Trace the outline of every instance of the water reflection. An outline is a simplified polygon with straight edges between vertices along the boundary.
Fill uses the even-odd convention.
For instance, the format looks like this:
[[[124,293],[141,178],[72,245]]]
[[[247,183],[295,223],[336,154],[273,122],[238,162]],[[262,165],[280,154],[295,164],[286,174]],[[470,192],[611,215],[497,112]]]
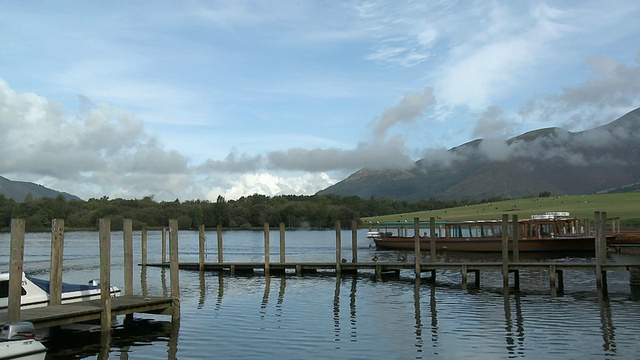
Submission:
[[[615,328],[613,324],[610,303],[609,299],[605,298],[601,292],[599,292],[598,301],[600,309],[601,326],[603,341],[603,349],[605,353],[607,358],[611,358],[611,357],[616,355]]]
[[[524,326],[522,313],[520,293],[516,292],[513,294],[515,306],[515,313],[516,329],[514,334],[513,326],[513,322],[511,310],[511,295],[509,290],[507,287],[503,292],[505,323],[505,338],[507,351],[510,357],[522,356],[524,348]]]
[[[421,282],[421,278],[417,277],[415,280],[414,291],[414,309],[415,317],[414,315],[415,323],[415,345],[419,354],[421,354],[423,346],[422,331],[421,311],[420,298]]]
[[[339,343],[340,341],[340,296],[341,280],[341,276],[337,275],[336,278],[334,295],[333,304],[333,313],[334,335],[334,342]],[[339,349],[340,347],[337,343],[334,348]]]

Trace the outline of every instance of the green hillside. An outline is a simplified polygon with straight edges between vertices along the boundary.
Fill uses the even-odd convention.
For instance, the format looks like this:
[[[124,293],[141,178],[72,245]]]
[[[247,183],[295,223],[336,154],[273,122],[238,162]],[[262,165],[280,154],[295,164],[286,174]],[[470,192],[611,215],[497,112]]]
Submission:
[[[405,221],[412,222],[415,217],[420,218],[423,222],[433,216],[439,221],[481,220],[488,219],[501,219],[502,214],[517,214],[520,219],[527,218],[534,214],[542,214],[549,211],[568,211],[574,217],[581,219],[593,219],[595,211],[605,211],[609,219],[620,219],[623,225],[634,227],[638,227],[640,223],[640,192],[629,193],[563,196],[521,199],[473,205],[437,210],[412,213],[399,214],[362,218],[365,227],[370,223],[393,221]]]

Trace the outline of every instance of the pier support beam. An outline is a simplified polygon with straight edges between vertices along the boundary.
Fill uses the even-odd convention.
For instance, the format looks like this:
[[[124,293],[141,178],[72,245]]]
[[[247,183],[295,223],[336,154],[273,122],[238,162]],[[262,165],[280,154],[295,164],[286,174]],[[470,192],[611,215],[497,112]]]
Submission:
[[[352,263],[357,263],[358,259],[357,252],[358,242],[357,244],[358,230],[358,221],[353,219],[352,224]]]
[[[100,277],[101,299],[101,306],[102,310],[101,315],[101,333],[110,332],[112,322],[110,288],[110,264],[111,234],[111,221],[107,218],[101,218],[99,221],[99,235],[100,257]]]
[[[415,217],[414,220],[414,244],[415,266],[415,277],[417,278],[421,277],[421,266],[420,261],[421,263],[420,246],[421,246],[420,241],[420,227],[419,218]]]
[[[506,289],[509,287],[509,252],[508,245],[509,227],[508,214],[503,214],[502,217],[502,260],[503,264],[502,266],[503,284],[503,288]]]
[[[172,321],[176,322],[180,320],[180,298],[179,275],[178,243],[178,232],[179,228],[177,219],[170,219],[170,237],[169,241],[170,251],[170,273],[171,295],[173,301],[172,306]]]
[[[199,228],[199,269],[201,272],[204,271],[205,266],[205,240],[206,242],[205,233],[205,228],[204,224],[201,224]]]
[[[8,312],[7,316],[8,322],[13,322],[20,321],[21,290],[24,254],[25,224],[25,219],[12,219],[11,223],[10,258],[10,268],[8,308]]]
[[[132,228],[132,219],[124,219],[123,224],[123,236],[124,258],[124,295],[133,295],[133,251]]]
[[[335,221],[336,235],[336,274],[338,277],[341,273],[341,225],[340,220]]]
[[[62,270],[64,241],[64,219],[53,219],[52,222],[51,247],[51,266],[50,277],[49,292],[50,294],[49,305],[61,305],[62,289]]]
[[[270,232],[269,223],[265,222],[264,225],[264,270],[265,276],[269,276],[270,274]]]
[[[218,259],[218,263],[223,263],[223,251],[222,232],[222,226],[220,223],[217,227],[217,247]]]
[[[279,225],[280,236],[279,241],[280,239],[280,263],[284,264],[286,261],[285,240],[285,224],[281,222]]]

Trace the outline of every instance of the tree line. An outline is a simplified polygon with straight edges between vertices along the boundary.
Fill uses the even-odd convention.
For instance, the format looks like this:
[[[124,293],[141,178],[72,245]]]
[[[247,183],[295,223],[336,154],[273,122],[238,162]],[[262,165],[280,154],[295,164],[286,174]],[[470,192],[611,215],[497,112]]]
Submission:
[[[346,227],[351,226],[352,221],[365,217],[439,209],[468,204],[468,201],[438,200],[432,198],[411,203],[386,197],[363,199],[356,196],[321,195],[286,195],[269,197],[264,195],[256,194],[233,200],[227,200],[220,195],[215,202],[204,200],[176,201],[156,201],[153,196],[146,196],[141,199],[110,199],[106,196],[87,200],[67,200],[61,195],[55,198],[30,199],[27,195],[24,202],[17,202],[0,194],[0,229],[7,231],[10,227],[11,219],[18,218],[25,219],[27,231],[45,231],[50,229],[52,219],[65,219],[65,228],[72,229],[96,230],[100,218],[110,218],[113,230],[122,229],[123,219],[132,219],[135,229],[167,226],[169,219],[177,219],[180,229],[197,229],[201,224],[210,229],[221,225],[225,228],[250,229],[263,227],[265,223],[276,225],[282,223],[289,228],[307,228],[324,229],[334,227],[337,219]]]

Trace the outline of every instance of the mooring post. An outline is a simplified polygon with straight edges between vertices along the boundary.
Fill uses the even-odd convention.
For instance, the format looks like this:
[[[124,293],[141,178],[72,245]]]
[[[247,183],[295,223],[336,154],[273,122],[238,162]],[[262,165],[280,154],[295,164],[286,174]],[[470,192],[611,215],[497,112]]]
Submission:
[[[163,226],[162,231],[161,251],[161,261],[162,263],[166,263],[166,240],[167,242],[166,233],[167,228]]]
[[[358,229],[358,221],[353,219],[352,224],[352,261],[353,263],[357,263],[357,251],[358,243],[357,245]]]
[[[222,225],[218,223],[217,228],[217,247],[218,259],[218,263],[223,263],[223,250],[222,231]]]
[[[132,233],[132,219],[124,219],[123,224],[123,233],[124,255],[124,280],[125,284],[124,295],[133,295],[133,256]]]
[[[601,268],[602,260],[601,261],[602,254],[600,251],[601,247],[600,246],[601,237],[600,235],[601,227],[600,223],[601,219],[600,212],[595,210],[594,215],[594,237],[596,265],[595,270],[596,274],[596,285],[599,292],[602,288],[602,272]]]
[[[607,233],[607,212],[600,212],[600,224],[601,228],[599,233],[600,233],[599,249],[598,250],[600,254],[600,260],[601,264],[605,264],[607,259],[607,241],[606,237]]]
[[[270,244],[269,245],[270,240],[269,235],[270,230],[269,227],[269,223],[265,222],[264,225],[264,270],[265,276],[269,276],[270,274],[270,248],[269,250]]]
[[[513,262],[519,262],[519,241],[520,237],[519,230],[518,215],[514,214],[513,216],[512,214],[513,234],[512,248],[513,258]]]
[[[509,263],[508,265],[509,259],[508,241],[509,233],[509,218],[508,214],[502,214],[502,250],[503,272],[503,288],[506,289],[509,287]]]
[[[461,268],[462,287],[463,290],[467,290],[468,280],[468,266],[466,265],[462,265]]]
[[[206,242],[205,233],[205,227],[202,223],[199,227],[199,269],[201,272],[204,271],[205,267],[205,240]]]
[[[435,217],[430,217],[430,252],[431,262],[434,263],[436,262],[436,230]]]
[[[100,278],[101,300],[101,333],[110,332],[112,323],[110,287],[110,269],[111,265],[110,261],[111,237],[111,220],[108,218],[101,218],[99,221],[99,236],[100,258]]]
[[[417,216],[414,220],[414,254],[415,260],[414,264],[415,268],[414,270],[416,278],[421,277],[421,266],[420,245],[421,247],[420,240],[420,220]]]
[[[25,219],[12,219],[11,221],[10,266],[9,293],[7,318],[8,322],[15,322],[20,321],[20,309],[21,303],[22,281],[24,251],[25,229]]]
[[[49,305],[61,305],[62,289],[62,267],[64,243],[64,219],[53,219],[52,222],[51,247],[51,266],[50,277],[49,292],[50,296],[49,301]]]
[[[556,265],[550,265],[549,270],[549,278],[550,286],[551,296],[555,297],[557,294],[557,270]]]
[[[147,228],[143,226],[141,230],[141,263],[143,267],[144,268],[147,264],[148,251],[147,250],[147,236],[148,236],[147,232]]]
[[[336,220],[335,224],[336,232],[336,274],[338,277],[341,273],[341,224],[340,220]]]
[[[280,263],[284,264],[286,261],[285,241],[286,233],[285,229],[285,225],[282,221],[279,225],[280,241]]]
[[[179,276],[178,242],[178,230],[179,228],[177,219],[170,219],[170,236],[169,240],[170,252],[170,280],[171,286],[172,308],[172,322],[176,322],[180,320],[180,299]]]

